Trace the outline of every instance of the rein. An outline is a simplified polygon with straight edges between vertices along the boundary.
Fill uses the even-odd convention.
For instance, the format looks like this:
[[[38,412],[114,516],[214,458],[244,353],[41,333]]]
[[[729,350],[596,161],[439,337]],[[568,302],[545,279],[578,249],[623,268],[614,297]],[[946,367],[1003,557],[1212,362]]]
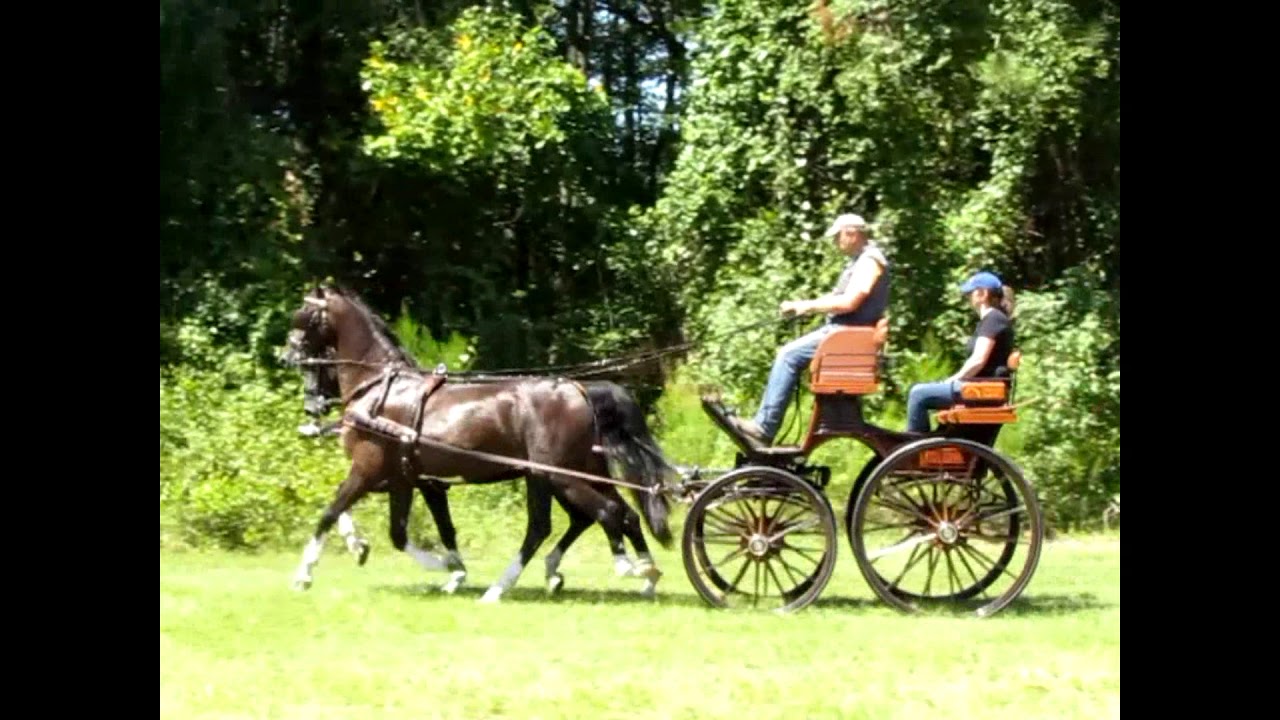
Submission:
[[[554,373],[566,378],[583,377],[615,371],[627,368],[669,355],[679,353],[717,339],[796,318],[771,316],[758,321],[690,341],[662,348],[617,356],[600,360],[568,365],[545,366],[541,368],[511,368],[472,372],[459,372],[450,374],[462,377],[494,375],[518,377],[526,373]]]
[[[420,430],[423,410],[427,398],[438,385],[426,390],[417,403],[413,428],[379,415],[392,384],[403,375],[422,375],[422,373],[403,367],[387,367],[382,372],[357,386],[343,402],[344,406],[380,384],[383,386],[381,396],[374,406],[372,415],[358,409],[346,410],[341,423],[345,426],[398,441],[403,445],[421,445],[468,456],[522,470],[538,470],[576,477],[581,479],[615,485],[653,494],[662,492],[661,486],[651,487],[545,464],[530,460],[522,460],[486,452],[461,448],[423,436]],[[411,461],[406,453],[400,458],[408,470]],[[448,484],[468,484],[464,482],[439,481]],[[336,361],[318,361],[314,364],[319,364]],[[437,373],[436,377],[443,381],[443,376]]]
[[[409,427],[380,415],[382,406],[392,385],[398,380],[448,375],[476,382],[496,382],[554,374],[564,379],[581,378],[616,371],[687,350],[712,340],[796,318],[771,317],[696,340],[653,350],[643,351],[585,363],[534,368],[515,368],[476,372],[447,372],[443,365],[431,371],[409,365],[402,360],[379,362],[330,358],[301,358],[295,362],[302,367],[334,365],[352,365],[382,371],[355,387],[342,401],[344,408],[378,385],[383,384],[381,397],[374,407],[372,415],[357,409],[346,410],[341,423],[345,426],[399,441],[402,447],[412,445],[425,446],[523,470],[539,470],[627,488],[655,495],[663,492],[665,483],[652,487],[548,465],[530,460],[523,460],[481,451],[456,447],[422,435],[420,429],[421,415],[426,398],[434,387],[424,393],[418,404],[414,427]],[[409,457],[406,447],[401,459],[408,469]],[[467,484],[462,481],[445,484]]]
[[[461,448],[426,437],[414,429],[384,417],[371,416],[358,409],[347,411],[342,422],[346,426],[399,441],[403,444],[423,445],[440,450],[464,455],[517,469],[536,470],[570,476],[591,481],[621,486],[652,494],[662,493],[661,486],[650,487],[545,464],[530,460],[523,460],[481,451]],[[468,484],[464,482],[440,481],[449,484]]]
[[[481,382],[544,376],[548,374],[555,374],[566,379],[583,378],[619,371],[663,357],[682,352],[714,340],[762,327],[796,319],[792,317],[770,317],[765,319],[717,333],[695,340],[657,349],[622,355],[584,363],[546,366],[535,368],[509,368],[481,371],[450,371],[449,376]],[[385,369],[399,365],[404,366],[403,361],[382,362],[336,359],[303,359],[296,362],[302,366],[337,365],[355,365],[371,369]],[[405,371],[422,375],[428,371],[405,366]]]

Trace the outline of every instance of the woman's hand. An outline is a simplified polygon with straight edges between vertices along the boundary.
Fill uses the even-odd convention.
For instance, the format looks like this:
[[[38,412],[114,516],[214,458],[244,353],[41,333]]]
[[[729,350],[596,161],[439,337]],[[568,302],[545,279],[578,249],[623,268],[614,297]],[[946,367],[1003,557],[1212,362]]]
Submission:
[[[974,351],[958,372],[948,379],[952,381],[964,380],[975,375],[986,363],[994,347],[994,339],[986,337],[979,337],[975,344]]]

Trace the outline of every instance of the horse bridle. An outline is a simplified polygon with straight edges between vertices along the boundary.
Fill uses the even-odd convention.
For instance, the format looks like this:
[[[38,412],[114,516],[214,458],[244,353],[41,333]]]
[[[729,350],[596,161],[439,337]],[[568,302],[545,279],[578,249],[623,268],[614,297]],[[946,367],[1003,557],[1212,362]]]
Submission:
[[[403,363],[375,363],[358,360],[347,360],[334,357],[336,350],[331,346],[324,346],[325,357],[315,357],[302,339],[310,332],[318,335],[328,323],[328,313],[327,300],[306,295],[304,302],[319,308],[319,312],[310,316],[307,330],[291,329],[287,339],[286,363],[298,366],[301,372],[314,375],[320,366],[354,365],[383,371],[379,375],[366,381],[353,389],[348,397],[334,396],[326,394],[318,377],[314,384],[321,402],[321,416],[335,405],[346,406],[379,383],[388,383],[395,375],[404,370]]]

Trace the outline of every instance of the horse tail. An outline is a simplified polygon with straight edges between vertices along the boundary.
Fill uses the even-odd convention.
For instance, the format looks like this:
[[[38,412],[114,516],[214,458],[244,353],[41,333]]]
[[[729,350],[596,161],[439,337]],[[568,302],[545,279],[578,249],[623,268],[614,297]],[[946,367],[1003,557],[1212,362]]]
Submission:
[[[671,467],[650,432],[641,409],[635,401],[623,388],[610,381],[587,382],[585,388],[594,411],[599,435],[608,457],[621,466],[625,480],[653,488],[661,488],[665,475]],[[664,547],[670,548],[673,538],[668,523],[670,508],[668,499],[662,492],[647,492],[630,487],[633,498],[642,509],[642,514],[652,534]]]

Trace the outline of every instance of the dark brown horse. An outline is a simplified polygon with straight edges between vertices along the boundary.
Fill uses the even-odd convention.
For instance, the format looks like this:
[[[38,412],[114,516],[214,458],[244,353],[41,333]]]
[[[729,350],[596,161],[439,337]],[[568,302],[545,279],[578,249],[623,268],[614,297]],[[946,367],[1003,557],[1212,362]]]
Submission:
[[[592,522],[599,522],[607,535],[619,573],[646,578],[645,594],[652,595],[660,574],[650,557],[637,514],[622,500],[615,485],[544,469],[518,467],[454,451],[458,448],[590,475],[610,477],[610,457],[623,469],[623,482],[647,489],[634,492],[652,533],[666,547],[671,543],[666,498],[657,491],[669,466],[653,440],[633,399],[614,383],[594,382],[586,386],[558,379],[517,379],[478,383],[460,383],[421,372],[381,320],[348,290],[326,287],[310,292],[294,316],[289,342],[293,360],[333,364],[349,420],[341,437],[352,467],[317,526],[294,580],[298,587],[308,587],[327,532],[352,505],[368,492],[383,490],[389,493],[392,543],[431,570],[439,570],[440,560],[408,543],[407,523],[413,488],[421,489],[429,505],[444,497],[434,478],[459,478],[468,485],[526,478],[528,526],[520,552],[482,599],[493,602],[514,585],[532,555],[550,534],[550,503],[553,496],[569,511],[570,527],[547,560],[550,579],[564,551]],[[623,537],[630,539],[640,559],[635,565],[626,556]],[[411,430],[418,439],[381,431],[377,425]],[[446,524],[436,520],[444,538]]]
[[[458,547],[447,496],[448,484],[436,478],[414,475],[412,479],[429,510],[447,554],[443,557],[420,549],[406,540],[407,549],[424,567],[450,572],[450,578],[440,589],[452,595],[466,578],[467,572]],[[342,421],[328,423],[323,427],[317,424],[334,406],[342,406],[342,395],[336,363],[329,362],[335,357],[331,348],[319,362],[300,363],[299,349],[292,344],[283,358],[285,364],[298,366],[303,377],[304,412],[312,419],[298,429],[306,436],[341,435]],[[359,534],[349,508],[339,514],[336,522],[338,530],[350,552],[357,557],[358,564],[364,566],[370,551],[370,544]],[[564,579],[557,571],[558,559],[568,547],[557,544],[556,563],[548,558],[548,583],[552,591],[558,590]],[[406,351],[400,364],[424,373],[423,369]],[[295,584],[300,590],[309,587],[311,578],[300,575]],[[370,488],[368,492],[385,493],[390,488],[385,484]],[[565,508],[571,514],[577,510]]]
[[[452,519],[447,493],[451,485],[437,478],[414,476],[413,480],[430,512],[447,555],[440,556],[417,548],[407,541],[408,551],[426,568],[450,572],[450,576],[440,589],[452,595],[466,578],[467,571],[458,548],[456,530]],[[286,364],[299,366],[304,380],[304,411],[312,420],[298,429],[307,436],[341,435],[341,421],[328,423],[323,427],[317,424],[332,408],[343,404],[336,362],[330,362],[334,356],[331,349],[326,355],[330,359],[317,362],[300,363],[297,349],[291,347],[283,359]],[[570,518],[571,526],[545,559],[548,591],[555,593],[563,587],[564,579],[558,568],[564,554],[581,533],[593,523],[592,519],[557,495],[556,500]],[[347,547],[361,566],[366,562],[370,549],[369,542],[360,535],[348,509],[338,515],[336,526]],[[619,403],[629,411],[636,435],[642,437],[647,433],[642,414],[631,399],[623,395]],[[615,558],[619,575],[635,575],[638,571],[628,558]],[[427,372],[408,352],[402,352],[398,365],[412,368],[421,373]],[[389,487],[385,484],[369,489],[375,493],[386,493]],[[608,387],[610,384],[586,381],[586,387]],[[310,580],[300,579],[297,584],[300,589],[309,588]],[[646,593],[653,593],[653,580],[646,583]],[[392,335],[397,351],[403,350]]]

